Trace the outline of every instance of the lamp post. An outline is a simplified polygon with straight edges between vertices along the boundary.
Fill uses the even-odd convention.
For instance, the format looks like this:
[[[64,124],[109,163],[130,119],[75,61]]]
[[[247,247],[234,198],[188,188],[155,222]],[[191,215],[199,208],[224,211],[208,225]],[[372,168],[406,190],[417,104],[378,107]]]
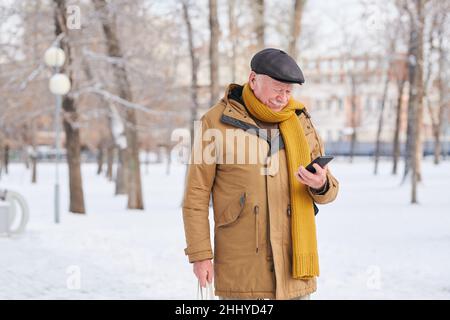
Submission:
[[[54,125],[55,129],[55,175],[54,202],[54,213],[55,223],[59,223],[60,217],[60,199],[59,176],[59,170],[58,166],[59,164],[60,142],[60,128],[59,124],[60,118],[60,112],[62,101],[62,96],[69,92],[71,85],[69,78],[65,74],[59,73],[59,68],[65,63],[65,53],[60,47],[51,47],[45,51],[44,59],[46,64],[53,69],[53,74],[49,82],[49,89],[55,96],[55,101],[56,103]]]

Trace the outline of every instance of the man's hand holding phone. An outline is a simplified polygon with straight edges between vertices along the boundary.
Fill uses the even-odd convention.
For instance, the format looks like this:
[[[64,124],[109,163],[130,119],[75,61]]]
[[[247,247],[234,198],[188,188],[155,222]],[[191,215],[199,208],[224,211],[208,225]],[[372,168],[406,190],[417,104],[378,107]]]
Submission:
[[[323,169],[317,164],[313,164],[314,168],[316,169],[316,173],[312,173],[307,170],[302,166],[300,166],[298,170],[295,175],[296,175],[297,180],[304,184],[309,186],[312,188],[319,190],[324,186],[326,182],[327,177],[326,179],[327,166],[326,165]]]
[[[324,156],[325,157],[319,157],[313,160],[310,165],[306,168],[301,165],[295,175],[298,181],[304,184],[309,186],[314,189],[319,190],[324,187],[327,180],[326,176],[327,170],[327,162],[331,161],[332,157],[328,157]],[[323,167],[318,164],[322,163]],[[312,172],[315,171],[315,173]]]

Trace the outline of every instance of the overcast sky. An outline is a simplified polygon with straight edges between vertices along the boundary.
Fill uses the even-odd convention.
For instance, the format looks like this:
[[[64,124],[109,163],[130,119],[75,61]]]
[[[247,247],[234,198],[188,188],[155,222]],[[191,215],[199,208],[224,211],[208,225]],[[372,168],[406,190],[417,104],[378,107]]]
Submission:
[[[302,32],[312,40],[313,44],[308,42],[305,47],[301,49],[302,43],[300,43],[300,50],[304,50],[301,55],[334,55],[342,42],[342,25],[346,26],[348,32],[361,35],[361,47],[366,49],[370,44],[366,36],[380,15],[374,14],[370,16],[374,19],[361,19],[364,7],[361,0],[308,0],[306,6],[303,17],[303,28]],[[266,41],[268,45],[280,47],[283,41],[273,27],[279,19],[285,19],[285,17],[274,17],[274,12],[281,7],[288,8],[292,6],[294,0],[266,0],[267,11],[272,14],[267,14]],[[194,10],[194,19],[193,24],[198,36],[202,42],[207,42],[209,37],[208,24],[208,0],[195,0],[198,10]],[[153,7],[153,11],[165,16],[173,12],[177,6],[178,0],[153,0],[148,3]],[[20,26],[20,19],[11,18],[0,24],[0,42],[14,42],[18,39],[11,39],[7,31]],[[219,1],[219,21],[223,29],[223,33],[226,37],[228,23],[227,16],[226,1]],[[2,0],[2,6],[8,3],[14,3],[10,0]],[[42,21],[42,23],[49,23],[49,21]]]

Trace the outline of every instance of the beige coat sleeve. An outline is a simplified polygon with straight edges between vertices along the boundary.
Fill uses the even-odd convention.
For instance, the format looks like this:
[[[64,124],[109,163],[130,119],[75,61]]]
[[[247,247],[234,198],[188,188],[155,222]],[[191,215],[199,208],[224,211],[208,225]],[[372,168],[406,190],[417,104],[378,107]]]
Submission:
[[[214,145],[209,141],[203,142],[201,134],[211,127],[207,118],[201,117],[201,122],[202,132],[197,132],[191,152],[190,160],[188,165],[182,207],[185,235],[187,246],[184,251],[191,263],[207,259],[213,259],[210,237],[209,210],[210,197],[215,175],[216,165],[216,161],[204,161],[203,157],[203,152],[206,148],[210,148]],[[212,150],[206,150],[209,155]]]
[[[339,183],[337,179],[333,176],[330,170],[330,166],[328,166],[327,175],[327,180],[325,189],[321,192],[316,192],[309,186],[308,190],[315,203],[321,204],[325,204],[334,201],[337,196],[339,188]],[[317,131],[315,133],[318,140],[320,150],[320,154],[315,155],[316,157],[320,155],[325,155],[324,145],[322,140]]]

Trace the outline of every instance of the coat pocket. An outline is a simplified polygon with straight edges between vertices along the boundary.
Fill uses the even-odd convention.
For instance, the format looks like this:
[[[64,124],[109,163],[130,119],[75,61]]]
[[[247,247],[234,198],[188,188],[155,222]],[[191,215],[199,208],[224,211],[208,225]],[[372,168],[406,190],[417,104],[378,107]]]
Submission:
[[[242,213],[247,201],[247,196],[246,192],[243,192],[239,197],[238,199],[233,199],[229,205],[227,206],[223,212],[218,218],[216,222],[216,226],[219,227],[224,227],[230,225],[238,220],[239,217]]]

